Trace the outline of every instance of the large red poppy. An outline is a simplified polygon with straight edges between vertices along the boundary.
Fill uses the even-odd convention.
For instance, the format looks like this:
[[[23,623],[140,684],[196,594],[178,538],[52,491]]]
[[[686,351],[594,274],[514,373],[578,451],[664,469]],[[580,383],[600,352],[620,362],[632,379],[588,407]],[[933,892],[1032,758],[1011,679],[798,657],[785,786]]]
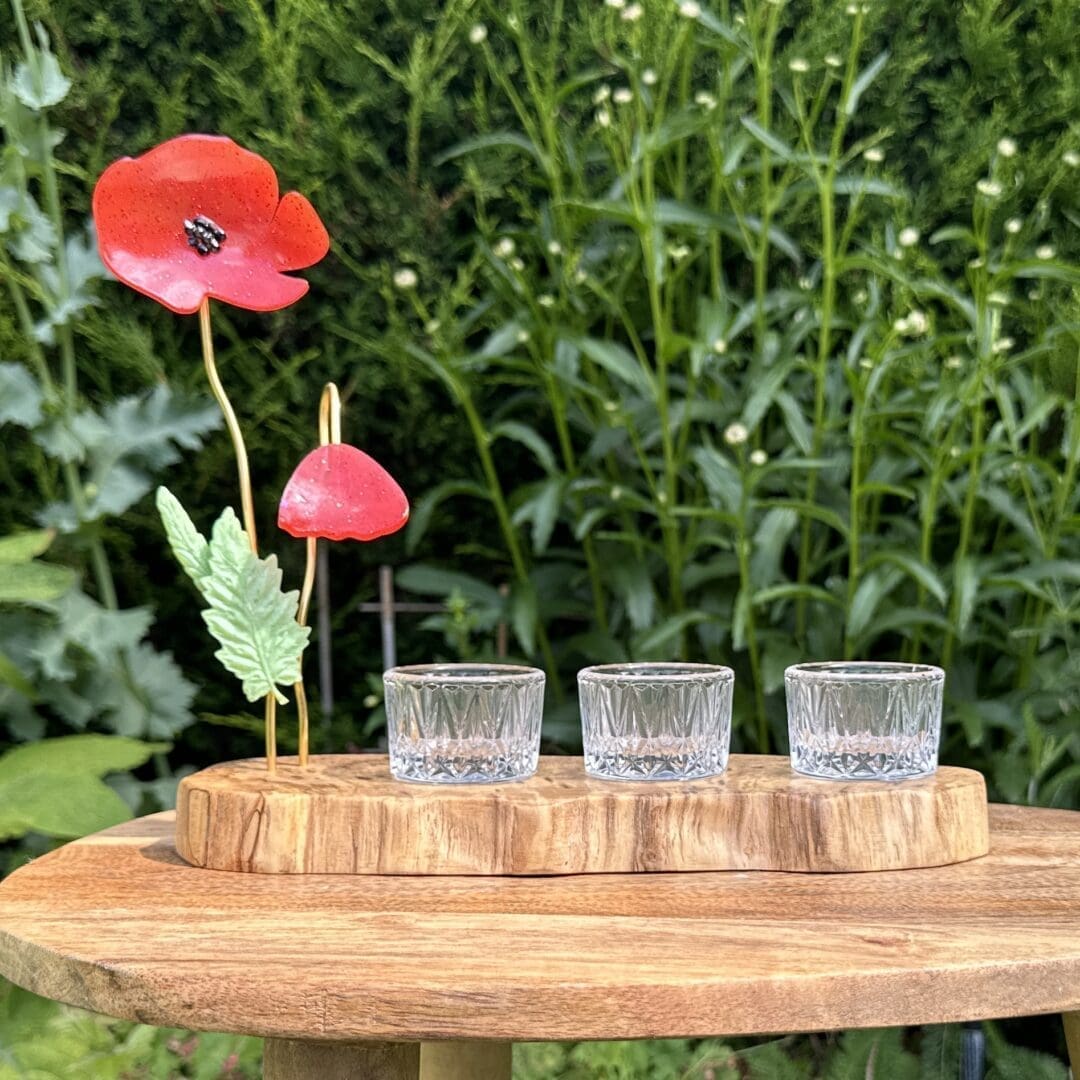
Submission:
[[[249,310],[268,311],[286,307],[308,290],[308,281],[282,273],[316,264],[329,250],[329,236],[313,207],[303,195],[291,191],[279,200],[277,177],[270,163],[225,137],[196,134],[176,137],[135,158],[122,158],[105,169],[94,190],[93,209],[101,258],[117,278],[177,313],[190,315],[209,297]]]

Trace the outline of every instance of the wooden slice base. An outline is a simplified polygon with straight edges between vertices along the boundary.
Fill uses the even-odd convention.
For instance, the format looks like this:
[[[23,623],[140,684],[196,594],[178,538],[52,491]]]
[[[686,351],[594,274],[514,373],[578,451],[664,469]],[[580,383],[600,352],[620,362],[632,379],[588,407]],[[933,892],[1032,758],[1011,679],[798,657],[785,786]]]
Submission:
[[[580,757],[541,757],[538,773],[525,782],[493,785],[416,785],[393,780],[384,755],[315,756],[305,769],[293,758],[280,759],[276,775],[268,775],[263,758],[221,764],[182,779],[178,794],[176,844],[179,854],[192,865],[218,870],[295,874],[534,875],[653,871],[754,870],[825,872],[888,870],[941,865],[976,858],[988,851],[988,815],[984,780],[976,771],[945,767],[929,778],[895,782],[838,782],[809,779],[793,773],[786,758],[734,755],[724,776],[688,782],[606,782],[587,777]]]

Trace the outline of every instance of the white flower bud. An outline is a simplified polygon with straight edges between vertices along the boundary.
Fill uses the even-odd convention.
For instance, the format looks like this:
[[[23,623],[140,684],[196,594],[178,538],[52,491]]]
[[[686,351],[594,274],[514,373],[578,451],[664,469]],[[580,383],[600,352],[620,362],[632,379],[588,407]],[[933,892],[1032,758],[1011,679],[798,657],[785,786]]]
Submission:
[[[732,422],[725,430],[723,434],[724,441],[730,446],[735,447],[743,444],[749,439],[749,433],[745,425],[740,422]]]
[[[885,157],[884,151],[878,147],[871,147],[864,151],[863,156],[866,161],[873,163],[881,163]]]
[[[633,101],[633,93],[629,88],[621,87],[614,91],[612,99],[615,104],[627,104]]]
[[[480,45],[488,38],[488,30],[485,24],[481,23],[476,23],[471,28],[468,36],[470,42],[474,45]]]
[[[608,109],[604,108],[599,108],[595,115],[595,119],[598,126],[605,129],[610,127],[611,123],[611,115]]]
[[[656,85],[658,78],[657,74],[653,68],[646,68],[641,75],[641,80],[643,84],[650,87]]]
[[[979,180],[976,185],[978,193],[988,198],[998,198],[1002,193],[1002,187],[997,181],[987,178]]]
[[[762,449],[755,449],[750,455],[750,460],[753,465],[759,467],[764,466],[768,460],[768,455],[766,451]]]
[[[1000,156],[1004,158],[1011,158],[1015,156],[1018,150],[1017,142],[1010,137],[1002,137],[997,144],[997,151]]]
[[[1041,260],[1048,260],[1053,259],[1056,253],[1054,246],[1047,244],[1043,244],[1036,248],[1036,257]]]
[[[628,22],[635,22],[642,18],[644,11],[643,6],[639,3],[632,3],[621,13],[621,20]]]
[[[1011,218],[1005,222],[1004,227],[1007,234],[1014,235],[1018,234],[1022,228],[1022,221],[1017,218]]]
[[[550,294],[544,293],[546,294],[540,294],[537,298],[537,302],[541,307],[550,308],[554,306],[555,302],[555,298]]]
[[[683,17],[688,19],[695,20],[699,18],[701,14],[701,5],[694,0],[682,0],[678,8],[679,14]]]
[[[810,68],[809,62],[803,58],[793,58],[788,65],[790,71],[797,74],[803,74],[809,72]]]
[[[898,241],[901,247],[909,248],[913,246],[918,242],[920,234],[917,228],[909,226],[901,230],[898,237]]]
[[[516,247],[514,240],[509,237],[502,237],[496,243],[493,249],[496,255],[503,258],[513,255]]]
[[[406,267],[396,270],[393,275],[393,282],[396,287],[403,290],[414,289],[418,283],[418,276],[414,270]]]
[[[728,348],[728,342],[723,338],[718,338],[713,341],[712,346],[713,351],[718,355],[722,355],[726,353]]]

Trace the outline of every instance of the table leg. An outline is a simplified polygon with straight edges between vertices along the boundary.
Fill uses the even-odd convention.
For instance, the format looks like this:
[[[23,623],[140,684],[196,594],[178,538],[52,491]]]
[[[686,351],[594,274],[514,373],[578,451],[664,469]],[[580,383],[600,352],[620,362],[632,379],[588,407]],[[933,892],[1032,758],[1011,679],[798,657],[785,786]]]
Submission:
[[[445,1042],[426,1042],[422,1044],[421,1053],[420,1080],[510,1080],[512,1069],[512,1043],[492,1042],[449,1041]]]
[[[303,1040],[266,1039],[264,1049],[264,1080],[417,1080],[419,1074],[420,1044],[396,1043],[340,1043]]]
[[[1074,1077],[1080,1078],[1080,1011],[1064,1013],[1063,1017],[1068,1053],[1072,1071]]]

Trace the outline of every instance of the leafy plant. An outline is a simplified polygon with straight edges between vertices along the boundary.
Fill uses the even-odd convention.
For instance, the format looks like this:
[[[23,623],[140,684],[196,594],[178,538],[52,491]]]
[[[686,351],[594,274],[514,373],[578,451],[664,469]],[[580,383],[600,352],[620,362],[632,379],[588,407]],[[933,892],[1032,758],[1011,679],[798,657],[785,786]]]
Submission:
[[[194,691],[168,653],[156,651],[146,638],[153,618],[145,607],[122,610],[102,531],[107,520],[127,512],[150,491],[154,473],[180,459],[182,451],[196,449],[220,421],[206,402],[173,394],[166,385],[94,404],[82,393],[76,328],[97,302],[97,285],[104,273],[88,228],[68,229],[61,198],[61,178],[68,169],[55,156],[64,134],[50,124],[50,113],[64,102],[72,88],[40,25],[32,32],[18,0],[12,6],[21,54],[15,64],[0,64],[0,125],[5,135],[0,167],[0,272],[19,328],[22,362],[0,362],[0,423],[7,448],[27,462],[32,484],[21,484],[21,523],[31,516],[48,531],[18,533],[0,542],[0,706],[9,735],[16,740],[38,739],[56,725],[80,730],[100,725],[127,737],[171,738],[191,722]],[[91,774],[74,779],[81,792],[67,807],[63,836],[77,835],[73,818],[79,806],[88,807],[86,829],[120,814],[119,800]],[[66,566],[36,560],[50,545]],[[82,590],[81,567],[88,563],[94,595]],[[145,788],[135,785],[128,793],[137,806]],[[54,785],[41,788],[44,803],[57,793]],[[169,772],[163,755],[155,763],[163,777]]]
[[[106,774],[133,770],[169,748],[167,743],[146,743],[122,737],[86,734],[44,740],[12,749],[0,756],[0,840],[11,840],[32,832],[55,838],[68,839],[115,825],[131,817],[131,809],[102,779]]]
[[[80,1080],[92,1076],[96,1080],[181,1080],[186,1077],[195,1080],[255,1080],[261,1073],[262,1041],[237,1035],[195,1033],[170,1029],[159,1029],[107,1019],[37,997],[5,983],[0,1000],[0,1033],[4,1049],[0,1067],[1,1080]]]
[[[403,360],[442,383],[476,449],[475,470],[445,480],[420,499],[408,540],[415,548],[445,502],[486,516],[484,551],[514,582],[502,609],[521,651],[561,676],[598,659],[693,656],[739,667],[738,742],[765,750],[784,746],[783,669],[806,656],[883,656],[942,663],[949,672],[945,755],[981,765],[1011,797],[1068,806],[1080,791],[1077,676],[1076,475],[1080,454],[1078,263],[1062,256],[1079,152],[1065,132],[1025,206],[1026,150],[1022,138],[984,130],[980,171],[943,219],[913,195],[894,161],[890,130],[863,119],[893,72],[889,9],[859,5],[833,19],[803,20],[798,5],[755,3],[740,9],[654,2],[532,19],[527,4],[487,5],[471,35],[473,100],[484,102],[481,128],[438,158],[453,167],[478,223],[449,288],[398,277],[387,291],[391,339]],[[483,178],[514,175],[502,188]]]

